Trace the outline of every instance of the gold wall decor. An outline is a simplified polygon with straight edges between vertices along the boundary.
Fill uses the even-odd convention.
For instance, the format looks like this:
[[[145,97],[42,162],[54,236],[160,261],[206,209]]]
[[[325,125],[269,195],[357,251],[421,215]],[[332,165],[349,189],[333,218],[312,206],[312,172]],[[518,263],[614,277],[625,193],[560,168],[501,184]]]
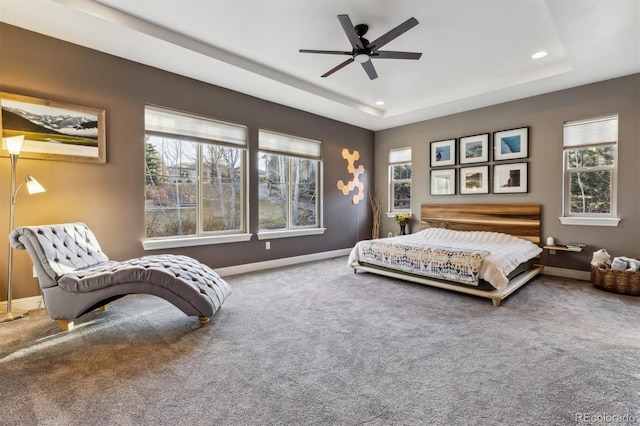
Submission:
[[[345,184],[341,179],[337,183],[337,189],[341,191],[345,196],[356,189],[357,189],[357,193],[353,195],[352,200],[353,204],[357,204],[364,199],[364,184],[359,181],[359,176],[364,173],[364,169],[363,165],[360,165],[356,168],[354,163],[359,159],[359,152],[355,149],[351,155],[347,149],[342,149],[342,157],[348,162],[347,171],[353,175],[353,179]]]

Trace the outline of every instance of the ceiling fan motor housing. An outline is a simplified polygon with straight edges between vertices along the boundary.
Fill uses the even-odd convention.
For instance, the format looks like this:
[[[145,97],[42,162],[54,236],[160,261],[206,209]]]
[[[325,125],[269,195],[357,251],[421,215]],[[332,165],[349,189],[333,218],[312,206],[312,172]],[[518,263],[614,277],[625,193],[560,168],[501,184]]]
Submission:
[[[300,52],[309,53],[319,53],[339,55],[349,55],[352,57],[325,73],[322,77],[326,77],[341,69],[349,64],[353,62],[360,63],[371,80],[378,77],[374,67],[371,62],[372,57],[381,58],[406,59],[420,59],[421,53],[406,52],[384,51],[378,50],[383,46],[418,24],[418,22],[415,18],[411,18],[390,31],[379,37],[372,43],[363,37],[368,31],[368,25],[364,24],[353,25],[347,14],[337,15],[340,22],[346,35],[349,40],[352,47],[351,52],[345,51],[312,50],[304,49],[300,49]]]

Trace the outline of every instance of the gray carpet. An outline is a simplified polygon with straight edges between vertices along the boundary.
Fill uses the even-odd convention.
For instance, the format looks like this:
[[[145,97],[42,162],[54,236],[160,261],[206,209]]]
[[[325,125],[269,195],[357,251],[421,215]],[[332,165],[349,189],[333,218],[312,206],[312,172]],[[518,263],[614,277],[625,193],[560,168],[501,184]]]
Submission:
[[[0,325],[0,377],[2,381],[0,424],[13,425],[388,425],[523,425],[640,424],[640,298],[602,292],[585,282],[541,276],[494,308],[489,300],[362,273],[354,274],[346,265],[346,258],[339,258],[227,278],[233,293],[205,329],[163,300],[150,296],[129,296],[111,304],[108,312],[93,312],[80,319],[75,330],[62,334],[43,311],[35,311],[23,319]]]

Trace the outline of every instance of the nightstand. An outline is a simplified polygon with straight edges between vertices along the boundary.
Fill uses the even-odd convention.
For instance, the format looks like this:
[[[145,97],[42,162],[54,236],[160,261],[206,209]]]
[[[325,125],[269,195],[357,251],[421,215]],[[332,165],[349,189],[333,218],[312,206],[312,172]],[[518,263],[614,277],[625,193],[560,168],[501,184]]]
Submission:
[[[587,246],[584,244],[573,243],[575,244],[563,245],[547,245],[543,246],[543,248],[549,250],[550,255],[551,254],[556,254],[556,251],[580,252],[582,252],[583,248]]]

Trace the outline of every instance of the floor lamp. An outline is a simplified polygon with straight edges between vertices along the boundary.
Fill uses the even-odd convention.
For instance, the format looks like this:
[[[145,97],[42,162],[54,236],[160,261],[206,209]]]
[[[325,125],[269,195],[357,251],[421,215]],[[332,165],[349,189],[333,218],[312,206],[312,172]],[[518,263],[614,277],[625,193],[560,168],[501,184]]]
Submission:
[[[28,175],[25,176],[25,182],[21,182],[16,189],[16,171],[17,163],[24,139],[24,135],[7,138],[3,138],[3,142],[10,155],[11,161],[11,186],[10,201],[9,224],[9,233],[14,229],[14,215],[16,196],[21,187],[26,184],[29,195],[46,191],[34,178]],[[12,260],[13,248],[9,244],[8,257],[7,303],[7,312],[0,318],[0,322],[11,321],[22,317],[26,315],[27,311],[12,311],[11,307],[12,297]]]

